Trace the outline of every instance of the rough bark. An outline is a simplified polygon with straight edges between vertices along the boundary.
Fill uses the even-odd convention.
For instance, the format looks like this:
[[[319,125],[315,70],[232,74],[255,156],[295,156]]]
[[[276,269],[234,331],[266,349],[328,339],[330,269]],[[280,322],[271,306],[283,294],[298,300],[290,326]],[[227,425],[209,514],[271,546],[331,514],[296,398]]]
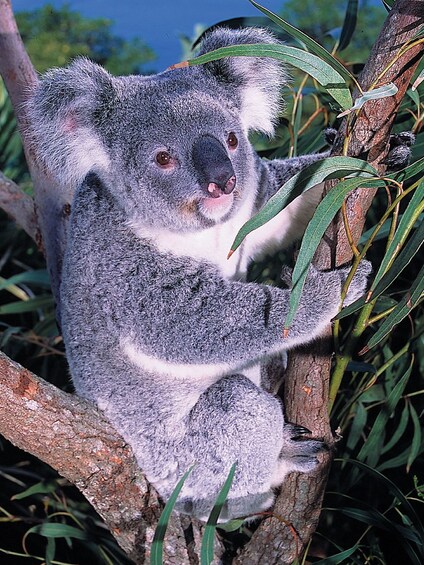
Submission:
[[[95,409],[74,396],[68,395],[45,383],[0,354],[0,431],[15,444],[39,457],[79,487],[103,518],[123,548],[136,563],[143,563],[148,556],[149,545],[159,512],[159,503],[137,466],[129,448]],[[57,187],[45,172],[37,169],[34,162],[36,148],[30,146],[25,138],[25,97],[38,80],[22,45],[15,25],[9,0],[0,0],[0,71],[3,76],[14,106],[35,188],[36,217],[29,202],[12,186],[0,179],[0,205],[40,243],[42,238],[56,297],[66,232],[67,208],[71,193],[69,187]],[[328,454],[314,475],[292,475],[285,485],[275,507],[275,513],[294,526],[290,528],[275,518],[265,520],[255,534],[251,542],[235,561],[239,564],[276,563],[292,563],[307,542],[316,527],[331,458]],[[330,359],[328,341],[323,340],[311,350],[292,355],[286,381],[285,402],[288,419],[311,428],[315,435],[324,437],[331,442],[332,437],[327,412]],[[380,84],[394,81],[400,90],[395,97],[383,101],[367,102],[350,134],[348,154],[356,156],[368,153],[368,160],[378,167],[387,150],[388,133],[421,51],[420,45],[403,56],[387,73]],[[423,22],[424,0],[398,0],[388,18],[361,78],[361,84],[365,90]],[[186,544],[183,530],[191,530],[195,540],[199,539],[200,526],[175,518],[170,527],[164,563],[199,563],[192,544]],[[344,263],[351,258],[351,249],[346,243],[343,225],[338,220],[329,228],[325,243],[318,250],[316,260],[318,267]],[[362,190],[348,198],[347,211],[355,241],[359,236],[374,192]],[[346,133],[346,120],[340,129],[340,141]]]
[[[0,73],[8,90],[23,141],[24,150],[34,187],[34,202],[38,225],[37,243],[40,249],[45,253],[52,286],[53,294],[58,304],[58,290],[60,282],[61,264],[66,238],[67,212],[72,195],[72,187],[58,186],[45,170],[40,169],[36,163],[36,148],[30,142],[28,135],[26,108],[25,102],[38,81],[37,73],[34,69],[23,44],[14,18],[10,0],[0,0]]]
[[[0,353],[0,429],[3,436],[19,448],[29,452],[48,464],[77,487],[102,517],[106,524],[128,556],[137,564],[148,562],[153,535],[163,506],[154,490],[147,482],[136,462],[131,449],[93,405],[74,395],[69,394],[46,382]],[[187,546],[183,528],[179,519],[175,517],[170,521],[166,537],[164,563],[178,565],[197,562],[189,559],[191,548]],[[184,520],[185,529],[192,525]]]
[[[250,565],[261,563],[284,565],[292,563],[307,544],[317,525],[331,462],[331,452],[323,460],[318,472],[307,475],[293,475],[284,484],[273,511],[293,526],[299,536],[293,536],[293,531],[276,518],[268,519],[264,521],[238,559],[237,564]],[[423,45],[420,44],[405,53],[376,83],[377,87],[394,81],[399,90],[395,96],[367,102],[359,114],[352,130],[348,132],[348,117],[342,123],[333,153],[340,154],[345,137],[349,133],[347,155],[365,158],[382,174],[385,167],[382,162],[387,155],[389,134],[398,109],[414,71],[423,53]],[[305,425],[318,437],[323,437],[333,442],[327,407],[331,362],[329,341],[322,340],[310,348],[291,355],[285,381],[284,401],[287,417],[290,421]],[[372,85],[409,39],[413,38],[424,22],[424,0],[397,0],[387,18],[360,77],[359,82],[364,92]],[[319,269],[342,265],[352,260],[352,253],[340,215],[327,231],[315,255],[314,262]],[[376,191],[360,189],[350,195],[346,203],[348,222],[356,244],[362,232],[367,212]],[[331,189],[334,183],[328,183],[326,190]],[[353,97],[359,96],[356,90]]]
[[[24,193],[19,186],[5,176],[0,171],[0,208],[4,210],[34,241],[39,241],[41,237],[39,231],[33,198]]]

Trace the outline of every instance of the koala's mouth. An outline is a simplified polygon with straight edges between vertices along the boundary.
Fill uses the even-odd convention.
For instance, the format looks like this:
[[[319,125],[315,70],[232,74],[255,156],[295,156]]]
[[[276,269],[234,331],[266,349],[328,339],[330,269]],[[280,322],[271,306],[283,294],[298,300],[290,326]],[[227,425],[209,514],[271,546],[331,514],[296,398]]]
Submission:
[[[231,192],[230,194],[223,194],[218,197],[205,197],[199,200],[198,207],[200,213],[206,218],[212,220],[217,221],[221,219],[228,214],[232,207],[234,202],[235,197],[235,193]]]

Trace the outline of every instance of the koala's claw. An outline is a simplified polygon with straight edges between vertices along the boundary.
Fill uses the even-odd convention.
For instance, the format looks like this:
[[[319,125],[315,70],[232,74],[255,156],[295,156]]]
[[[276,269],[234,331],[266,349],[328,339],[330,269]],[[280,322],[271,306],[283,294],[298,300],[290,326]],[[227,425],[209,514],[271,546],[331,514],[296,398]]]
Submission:
[[[290,268],[286,265],[284,265],[281,271],[280,278],[284,285],[288,288],[292,288],[292,269]]]
[[[293,435],[292,435],[291,439],[294,440],[305,435],[310,435],[312,432],[308,429],[305,427],[299,425],[293,424],[291,430]]]
[[[401,145],[410,147],[415,144],[416,138],[415,134],[410,131],[404,131],[406,132],[401,132],[397,134],[392,134],[389,139],[391,147],[399,146]]]
[[[333,146],[337,133],[338,133],[336,129],[329,127],[324,130],[324,136],[325,140],[328,145]]]
[[[391,135],[389,140],[390,148],[389,152],[385,159],[382,162],[387,165],[388,169],[392,171],[401,170],[409,164],[411,156],[411,146],[415,144],[416,137],[412,132],[408,131]]]

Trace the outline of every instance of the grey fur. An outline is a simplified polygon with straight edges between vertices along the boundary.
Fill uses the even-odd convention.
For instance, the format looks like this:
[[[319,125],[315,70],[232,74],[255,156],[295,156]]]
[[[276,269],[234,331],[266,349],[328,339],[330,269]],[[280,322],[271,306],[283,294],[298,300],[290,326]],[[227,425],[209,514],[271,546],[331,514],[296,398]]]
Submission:
[[[306,431],[285,422],[281,402],[262,388],[254,374],[261,361],[316,338],[338,311],[342,285],[348,271],[321,272],[310,269],[300,307],[287,338],[281,336],[291,291],[243,281],[249,259],[271,240],[284,239],[297,215],[283,212],[278,221],[283,234],[260,232],[226,263],[225,256],[235,232],[280,185],[283,180],[321,155],[265,163],[257,158],[246,136],[250,128],[271,132],[279,107],[280,90],[286,79],[283,67],[273,59],[234,58],[198,67],[170,71],[150,77],[113,77],[91,62],[79,59],[68,68],[47,72],[31,102],[32,133],[42,161],[62,183],[72,180],[76,187],[61,289],[63,335],[76,392],[96,403],[130,443],[143,470],[165,499],[170,495],[178,480],[191,464],[196,464],[183,490],[178,509],[205,519],[233,463],[237,462],[235,479],[221,520],[251,514],[269,507],[273,500],[272,488],[282,483],[288,472],[313,470],[317,463],[316,454],[325,447],[321,441],[304,437]],[[201,52],[236,43],[275,42],[274,38],[262,30],[229,31],[217,30],[204,40]],[[363,294],[370,265],[364,262],[350,286],[347,304]],[[211,161],[204,160],[195,147],[210,152]],[[238,138],[237,148],[230,145],[230,132]],[[311,214],[311,202],[305,198],[306,215]]]

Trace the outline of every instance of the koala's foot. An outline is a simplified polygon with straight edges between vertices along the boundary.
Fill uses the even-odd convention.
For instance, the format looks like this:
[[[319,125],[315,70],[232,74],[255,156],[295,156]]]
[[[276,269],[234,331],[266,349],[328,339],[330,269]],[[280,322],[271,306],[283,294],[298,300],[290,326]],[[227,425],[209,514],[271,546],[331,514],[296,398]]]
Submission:
[[[408,131],[391,135],[389,140],[390,148],[388,155],[383,161],[387,166],[389,170],[394,171],[401,170],[409,164],[411,156],[411,146],[414,145],[416,137],[412,132]]]
[[[351,283],[349,287],[347,295],[344,301],[344,307],[352,303],[359,298],[365,293],[367,286],[367,281],[368,277],[372,271],[372,267],[370,261],[363,260],[359,265]],[[342,280],[343,285],[350,271],[350,267],[339,269]]]
[[[280,484],[285,474],[293,471],[304,472],[312,471],[318,464],[317,454],[328,450],[327,444],[323,441],[319,439],[314,439],[306,438],[312,433],[307,428],[290,423],[284,424],[283,437],[284,441],[280,456],[278,473],[280,477]],[[276,476],[276,481],[274,485],[278,484],[278,476]]]

